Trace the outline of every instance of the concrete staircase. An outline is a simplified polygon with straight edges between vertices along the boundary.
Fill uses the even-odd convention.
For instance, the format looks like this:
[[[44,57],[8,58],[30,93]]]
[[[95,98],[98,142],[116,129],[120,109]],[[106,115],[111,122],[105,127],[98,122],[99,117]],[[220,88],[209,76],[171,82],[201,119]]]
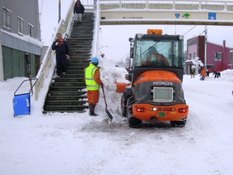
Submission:
[[[66,39],[70,49],[71,60],[68,64],[66,74],[59,78],[52,81],[43,107],[44,113],[49,112],[81,112],[85,109],[88,108],[86,90],[84,78],[84,68],[88,66],[91,55],[94,25],[94,13],[85,13],[85,16],[83,16],[83,23],[79,24],[75,22],[73,25],[72,31],[69,39]]]

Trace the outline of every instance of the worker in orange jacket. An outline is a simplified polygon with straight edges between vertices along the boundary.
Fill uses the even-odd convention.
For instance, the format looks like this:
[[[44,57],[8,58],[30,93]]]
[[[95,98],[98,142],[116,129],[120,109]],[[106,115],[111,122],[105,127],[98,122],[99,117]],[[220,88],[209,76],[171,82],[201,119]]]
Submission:
[[[98,67],[99,61],[100,60],[96,57],[92,57],[94,58],[91,58],[91,61],[89,65],[85,70],[85,81],[87,90],[87,94],[89,106],[89,110],[90,110],[89,114],[92,116],[97,116],[97,114],[95,112],[95,107],[99,100],[99,92],[100,86],[103,86],[102,79],[101,81],[100,74],[100,68]]]
[[[201,69],[201,79],[199,80],[204,80],[207,74],[206,69],[207,68],[203,67]]]

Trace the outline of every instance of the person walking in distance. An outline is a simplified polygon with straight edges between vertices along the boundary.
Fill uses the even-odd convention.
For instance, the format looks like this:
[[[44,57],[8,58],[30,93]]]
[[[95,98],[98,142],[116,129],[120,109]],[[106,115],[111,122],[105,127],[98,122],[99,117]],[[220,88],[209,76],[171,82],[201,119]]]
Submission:
[[[100,86],[103,86],[102,79],[101,81],[100,74],[100,68],[98,67],[99,61],[100,60],[96,57],[91,58],[91,61],[87,68],[85,68],[85,81],[87,90],[87,94],[89,106],[89,114],[92,116],[97,116],[97,114],[95,112],[95,107],[97,104],[99,100],[99,92]]]
[[[73,10],[74,14],[74,21],[80,23],[82,23],[82,18],[84,14],[85,9],[83,5],[81,4],[80,0],[77,0],[74,6],[74,12]]]
[[[193,67],[191,67],[190,74],[191,74],[191,78],[195,78],[195,68]]]
[[[206,76],[206,69],[203,65],[203,67],[201,67],[201,74],[200,72],[201,76],[200,80],[205,80]]]

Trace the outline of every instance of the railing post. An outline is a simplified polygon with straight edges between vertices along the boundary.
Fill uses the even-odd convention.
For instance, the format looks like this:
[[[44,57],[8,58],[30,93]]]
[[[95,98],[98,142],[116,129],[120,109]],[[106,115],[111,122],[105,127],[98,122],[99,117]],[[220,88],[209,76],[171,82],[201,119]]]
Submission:
[[[49,70],[52,69],[54,70],[55,66],[55,62],[53,65],[53,59],[52,61],[54,55],[52,54],[54,54],[51,48],[51,45],[50,45],[46,53],[39,70],[36,77],[38,80],[38,81],[34,87],[35,97],[34,95],[35,100],[38,100],[40,91],[43,88],[41,87],[45,88],[44,85],[44,80],[45,82],[48,78],[52,79],[52,77],[48,77],[49,75]],[[61,20],[59,23],[57,31],[54,33],[58,33],[58,32],[62,33],[66,32],[69,28],[69,24],[71,20],[70,17],[71,19],[73,12],[72,10],[75,0],[71,5],[67,14],[65,20]],[[46,88],[48,89],[49,84]],[[50,67],[53,66],[52,68]]]
[[[123,1],[119,0],[119,7],[122,8],[122,2]]]
[[[176,10],[175,5],[175,0],[173,0],[173,10]]]
[[[148,10],[148,6],[149,2],[148,1],[150,0],[146,0],[146,7]]]

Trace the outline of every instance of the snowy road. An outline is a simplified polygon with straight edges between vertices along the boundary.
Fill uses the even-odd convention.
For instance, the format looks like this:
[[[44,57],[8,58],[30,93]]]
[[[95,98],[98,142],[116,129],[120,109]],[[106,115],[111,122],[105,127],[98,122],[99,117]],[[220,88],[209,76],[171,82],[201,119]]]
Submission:
[[[233,81],[222,79],[210,79],[201,82],[198,78],[192,79],[186,76],[184,79],[184,87],[186,100],[190,107],[190,115],[185,128],[171,128],[169,124],[164,123],[153,126],[145,126],[140,129],[130,129],[124,119],[119,116],[119,99],[120,95],[109,93],[108,99],[114,113],[114,122],[110,125],[105,121],[104,106],[102,100],[98,108],[99,117],[91,118],[88,113],[76,114],[49,114],[45,116],[35,110],[32,115],[21,118],[12,118],[12,104],[6,105],[7,110],[1,110],[0,128],[0,175],[49,175],[53,174],[60,175],[107,175],[111,174],[116,175],[152,175],[150,174],[163,175],[233,175],[233,169],[232,165],[233,157],[233,129],[232,125],[233,121],[232,115],[233,103],[233,97],[231,93],[233,86]],[[13,88],[8,87],[12,82],[0,83],[0,95],[7,94],[10,100],[0,99],[0,105],[11,103]]]

